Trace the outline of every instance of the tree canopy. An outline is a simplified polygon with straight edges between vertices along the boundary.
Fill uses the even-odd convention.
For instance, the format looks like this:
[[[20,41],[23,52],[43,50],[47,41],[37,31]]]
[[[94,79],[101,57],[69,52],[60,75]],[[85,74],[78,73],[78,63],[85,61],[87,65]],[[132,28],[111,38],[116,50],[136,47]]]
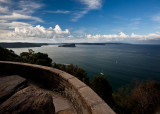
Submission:
[[[23,62],[27,62],[28,63],[42,65],[47,66],[51,66],[52,62],[52,58],[51,60],[48,56],[48,54],[45,54],[40,52],[36,53],[31,49],[30,48],[28,52],[22,52],[20,55],[21,59],[22,57]]]
[[[54,63],[53,66],[55,68],[57,68],[66,72],[76,77],[88,85],[89,85],[89,77],[87,76],[87,72],[82,68],[81,68],[76,65],[74,66],[73,64],[67,65]]]
[[[7,49],[0,47],[0,60],[3,61],[20,61],[20,57],[13,52],[15,51]]]
[[[93,81],[91,81],[91,87],[101,98],[111,106],[113,106],[112,90],[112,88],[108,81],[106,76],[98,75],[96,77],[95,75]]]
[[[24,62],[34,64],[42,65],[47,66],[51,66],[52,62],[52,59],[48,57],[48,54],[42,53],[40,52],[36,53],[31,49],[28,50],[28,52],[22,52],[20,55],[20,56],[14,53],[14,51],[12,50],[7,49],[0,47],[0,60],[3,61],[11,61],[20,62]]]

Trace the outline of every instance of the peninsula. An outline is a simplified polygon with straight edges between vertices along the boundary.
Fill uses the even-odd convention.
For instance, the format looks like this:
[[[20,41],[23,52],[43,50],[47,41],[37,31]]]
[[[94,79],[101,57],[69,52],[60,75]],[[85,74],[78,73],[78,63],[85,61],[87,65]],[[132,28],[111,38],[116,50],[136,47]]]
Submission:
[[[0,46],[4,48],[22,48],[35,47],[40,47],[44,45],[49,45],[46,43],[33,43],[19,42],[11,42],[13,43],[6,42],[2,42],[4,43],[0,43]]]

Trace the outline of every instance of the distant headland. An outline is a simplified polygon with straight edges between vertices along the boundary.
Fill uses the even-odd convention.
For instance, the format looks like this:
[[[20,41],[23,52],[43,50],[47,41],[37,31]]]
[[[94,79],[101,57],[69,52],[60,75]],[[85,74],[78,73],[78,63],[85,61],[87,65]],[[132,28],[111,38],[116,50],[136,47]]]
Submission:
[[[6,48],[23,48],[36,47],[40,47],[46,45],[58,45],[58,47],[76,47],[76,45],[130,45],[126,43],[36,43],[22,42],[1,42],[0,45],[1,47]]]
[[[17,42],[10,43],[6,42],[2,42],[4,43],[0,43],[0,46],[4,48],[21,48],[34,47],[40,47],[44,45],[49,45],[46,43],[31,43]]]

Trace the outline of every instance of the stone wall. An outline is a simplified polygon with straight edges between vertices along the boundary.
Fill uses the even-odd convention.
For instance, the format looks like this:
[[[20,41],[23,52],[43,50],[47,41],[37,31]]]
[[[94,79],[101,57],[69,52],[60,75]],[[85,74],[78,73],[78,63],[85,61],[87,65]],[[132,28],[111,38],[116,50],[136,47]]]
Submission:
[[[33,81],[43,87],[59,93],[60,94],[68,98],[74,105],[74,106],[78,113],[83,114],[114,114],[114,112],[98,95],[90,88],[82,82],[75,77],[67,73],[57,69],[44,66],[36,65],[31,64],[14,62],[0,61],[0,75],[11,75],[9,74],[14,75],[12,74],[20,75],[23,77],[27,78],[29,80]]]

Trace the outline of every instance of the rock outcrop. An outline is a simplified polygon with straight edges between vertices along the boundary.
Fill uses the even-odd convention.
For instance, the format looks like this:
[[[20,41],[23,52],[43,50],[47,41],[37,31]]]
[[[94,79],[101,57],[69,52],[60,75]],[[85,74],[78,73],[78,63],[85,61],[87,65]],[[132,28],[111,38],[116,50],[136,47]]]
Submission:
[[[8,113],[14,113],[33,114],[54,114],[55,112],[54,106],[53,104],[51,95],[48,94],[36,89],[36,88],[30,86],[16,93],[3,103],[1,104],[0,108],[0,112],[1,114]]]
[[[27,86],[26,81],[26,79],[16,75],[12,76],[8,76],[2,77],[0,79],[0,100],[1,98],[0,107],[0,114],[8,114],[12,113],[15,114],[19,113],[28,114],[55,114],[55,108],[53,102],[52,96],[49,94],[45,92],[40,89],[33,86],[31,86],[25,87]]]
[[[26,85],[26,79],[23,78],[19,76],[15,75],[11,76],[7,76],[3,77],[0,78],[0,103],[1,103],[11,96],[13,94],[20,89],[24,88]]]

